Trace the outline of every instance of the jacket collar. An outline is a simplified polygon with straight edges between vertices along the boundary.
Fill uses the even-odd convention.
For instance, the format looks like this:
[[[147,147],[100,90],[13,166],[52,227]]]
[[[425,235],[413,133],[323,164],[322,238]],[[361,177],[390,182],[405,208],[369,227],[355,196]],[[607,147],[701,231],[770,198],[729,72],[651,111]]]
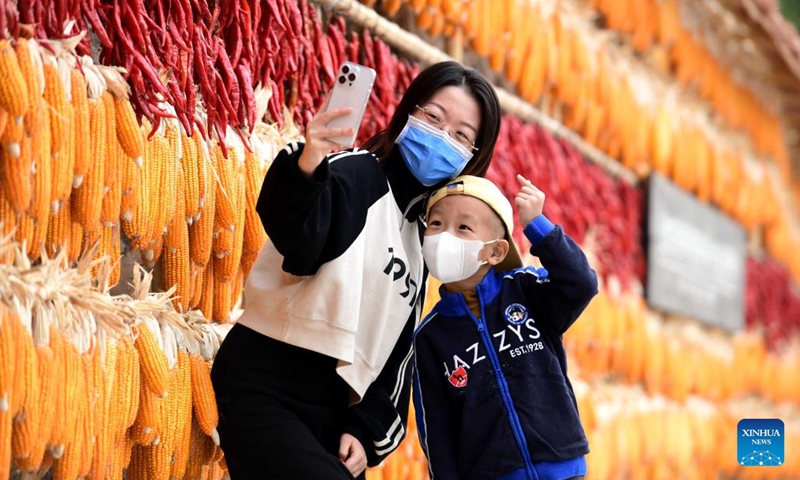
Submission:
[[[443,284],[439,289],[440,299],[435,310],[442,315],[451,316],[457,316],[470,315],[471,313],[461,292],[452,293],[447,291]],[[494,300],[500,292],[502,284],[502,274],[495,272],[493,266],[476,287],[481,306]]]

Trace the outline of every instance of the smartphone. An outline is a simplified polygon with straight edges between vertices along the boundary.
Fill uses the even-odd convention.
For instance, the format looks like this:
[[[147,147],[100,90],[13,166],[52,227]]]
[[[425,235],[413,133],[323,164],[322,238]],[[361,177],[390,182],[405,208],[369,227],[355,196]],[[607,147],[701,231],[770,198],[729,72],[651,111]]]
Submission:
[[[347,115],[333,119],[326,126],[334,128],[352,128],[354,134],[327,138],[329,140],[342,146],[349,147],[354,143],[375,81],[376,73],[373,69],[356,63],[345,61],[339,68],[326,110],[349,107],[353,110]]]

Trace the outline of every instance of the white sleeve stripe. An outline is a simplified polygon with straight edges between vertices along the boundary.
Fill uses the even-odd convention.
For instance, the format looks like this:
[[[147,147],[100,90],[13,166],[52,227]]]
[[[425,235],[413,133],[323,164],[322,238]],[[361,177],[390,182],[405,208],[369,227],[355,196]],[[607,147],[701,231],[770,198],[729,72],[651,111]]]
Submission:
[[[395,449],[399,444],[403,438],[405,433],[405,429],[401,426],[400,430],[396,434],[391,444],[387,447],[383,449],[376,449],[376,454],[379,456],[389,453]]]
[[[398,415],[393,423],[390,427],[387,433],[386,438],[380,441],[373,442],[376,448],[376,449],[382,447],[386,445],[392,441],[392,436],[397,427],[401,425],[401,419]]]
[[[409,350],[399,369],[394,389],[391,394],[390,398],[395,406],[396,407],[402,387],[406,368],[408,368],[408,364],[413,352],[413,345]],[[414,314],[415,318],[419,318],[419,312],[421,308],[421,303],[418,299],[414,308]],[[414,333],[412,330],[412,340]]]
[[[298,144],[296,141],[292,141],[285,146],[283,150],[288,154],[292,154],[298,150]]]
[[[400,366],[396,380],[395,386],[390,396],[390,398],[396,408],[398,400],[402,389],[403,381],[405,377],[405,372],[408,367],[408,364],[413,352],[413,348],[410,348],[406,356]]]
[[[361,149],[357,149],[353,151],[343,151],[332,153],[327,156],[329,163],[349,156],[358,155],[363,155],[366,151]]]
[[[376,448],[376,453],[381,456],[384,453],[392,451],[399,443],[402,439],[405,433],[405,429],[399,416],[397,417],[388,430],[385,439],[374,443]],[[413,347],[411,347],[402,362],[398,370],[394,389],[391,394],[390,398],[396,408],[402,388],[406,370],[409,366],[413,351]],[[379,448],[391,442],[388,448],[382,449]],[[415,308],[415,313],[419,306],[419,300]],[[399,430],[396,434],[395,431],[399,426]]]
[[[395,388],[390,397],[395,407],[396,407],[402,386],[405,371],[408,367],[412,355],[413,349],[409,349],[407,356],[404,359],[399,369]],[[404,431],[405,431],[399,416],[398,415],[387,431],[386,437],[380,441],[374,442],[377,449],[393,441],[393,436],[398,427],[400,427],[401,436]]]

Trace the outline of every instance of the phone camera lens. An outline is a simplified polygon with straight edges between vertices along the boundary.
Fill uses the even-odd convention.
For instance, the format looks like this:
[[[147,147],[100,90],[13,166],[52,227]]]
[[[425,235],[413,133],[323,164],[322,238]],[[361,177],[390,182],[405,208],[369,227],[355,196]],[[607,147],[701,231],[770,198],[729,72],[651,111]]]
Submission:
[[[342,71],[345,75],[346,74],[349,72],[349,67],[347,65],[343,65],[345,66],[342,66]]]
[[[351,73],[348,77],[348,78],[350,81],[354,81],[356,78],[355,74]]]
[[[343,75],[339,77],[338,80],[340,84],[344,84],[346,81],[346,79]]]

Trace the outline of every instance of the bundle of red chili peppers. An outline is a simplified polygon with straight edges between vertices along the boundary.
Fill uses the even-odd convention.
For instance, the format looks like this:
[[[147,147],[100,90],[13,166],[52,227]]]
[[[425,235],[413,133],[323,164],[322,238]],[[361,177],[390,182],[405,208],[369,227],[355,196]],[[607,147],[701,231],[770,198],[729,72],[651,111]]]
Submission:
[[[747,261],[746,296],[745,302],[746,322],[748,328],[762,328],[768,347],[778,349],[783,346],[781,342],[797,336],[800,332],[800,293],[793,285],[792,277],[788,269],[777,261],[766,258],[761,259],[750,256]]]
[[[0,0],[0,22],[6,23],[11,36],[61,39],[88,30],[99,44],[99,62],[124,67],[133,92],[131,100],[139,116],[148,118],[156,126],[158,118],[173,116],[157,105],[163,101],[172,105],[178,119],[189,134],[198,127],[204,135],[216,134],[216,138],[224,138],[227,126],[250,132],[257,120],[254,90],[258,84],[272,91],[266,121],[282,124],[285,105],[297,123],[305,124],[323,102],[339,64],[347,58],[377,69],[376,89],[359,139],[367,138],[384,126],[405,88],[416,73],[416,68],[394,56],[383,42],[373,40],[369,32],[348,34],[342,17],[331,18],[326,32],[314,7],[304,1],[282,0],[20,0],[16,3]],[[92,55],[90,34],[77,47],[77,54]],[[205,114],[205,120],[198,114],[198,105]]]

